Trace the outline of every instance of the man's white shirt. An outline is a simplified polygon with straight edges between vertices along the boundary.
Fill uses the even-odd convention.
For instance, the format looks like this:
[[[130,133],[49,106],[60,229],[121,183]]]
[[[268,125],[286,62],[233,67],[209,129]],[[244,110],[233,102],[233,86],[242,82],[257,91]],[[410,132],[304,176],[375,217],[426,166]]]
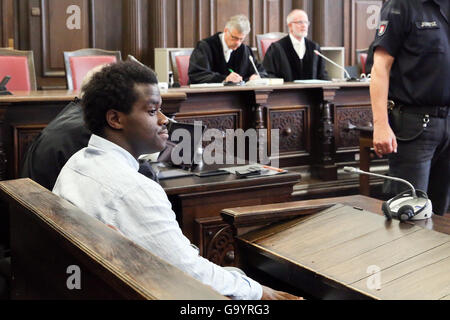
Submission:
[[[224,39],[224,33],[222,33],[218,35],[220,37],[223,49],[223,52],[225,60],[228,64],[229,61],[231,56],[231,54],[233,50],[228,47]]]
[[[299,58],[299,59],[303,59],[306,52],[306,47],[305,40],[303,37],[301,41],[300,41],[291,34],[289,34],[290,38],[294,48]]]
[[[262,288],[260,284],[238,272],[228,271],[200,256],[196,250],[190,245],[190,241],[183,235],[165,192],[159,184],[138,172],[139,164],[131,154],[119,146],[99,136],[92,135],[87,147],[79,151],[71,157],[63,168],[52,191],[70,202],[89,215],[96,218],[106,224],[115,227],[125,236],[171,264],[186,272],[203,283],[210,286],[220,293],[235,299],[245,299],[254,300],[262,298]]]

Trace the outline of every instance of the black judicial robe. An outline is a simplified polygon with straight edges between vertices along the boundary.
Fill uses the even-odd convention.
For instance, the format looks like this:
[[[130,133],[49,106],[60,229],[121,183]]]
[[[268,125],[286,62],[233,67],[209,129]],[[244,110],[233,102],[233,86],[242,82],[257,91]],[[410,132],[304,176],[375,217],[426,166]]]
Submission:
[[[222,83],[230,73],[230,69],[242,76],[244,81],[248,81],[251,76],[256,73],[248,57],[252,56],[259,73],[262,78],[267,77],[267,73],[262,66],[254,57],[251,50],[247,45],[243,44],[238,48],[232,52],[228,64],[225,60],[222,43],[219,36],[220,32],[199,42],[190,57],[189,69],[188,70],[190,84],[205,83]]]
[[[48,125],[31,144],[28,149],[21,173],[21,177],[28,177],[37,182],[46,188],[52,190],[60,171],[70,157],[79,150],[87,146],[91,133],[85,125],[82,108],[78,99],[67,105]]]
[[[70,103],[49,123],[28,148],[20,176],[30,178],[51,191],[62,168],[71,156],[83,148],[87,147],[91,134],[90,130],[86,127],[83,115],[82,107],[78,99]],[[156,174],[147,163],[140,163],[140,173],[156,181],[157,179]]]
[[[299,59],[289,35],[272,44],[268,49],[263,61],[263,65],[270,77],[278,78],[282,78],[287,82],[291,82],[295,80],[314,79],[329,80],[327,72],[325,69],[325,60],[314,54],[314,50],[320,51],[320,47],[317,43],[305,38],[306,53],[303,59]]]

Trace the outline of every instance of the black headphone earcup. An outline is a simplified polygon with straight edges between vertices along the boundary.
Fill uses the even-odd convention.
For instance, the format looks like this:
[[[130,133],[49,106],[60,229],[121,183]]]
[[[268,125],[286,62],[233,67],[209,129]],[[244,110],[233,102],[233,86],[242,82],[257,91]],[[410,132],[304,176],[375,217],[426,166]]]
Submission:
[[[397,216],[399,220],[403,222],[408,220],[412,218],[414,215],[414,208],[410,205],[405,205],[401,207],[400,208],[397,213]]]
[[[390,220],[392,219],[392,216],[390,211],[389,206],[387,202],[383,202],[382,205],[382,211],[387,219]]]

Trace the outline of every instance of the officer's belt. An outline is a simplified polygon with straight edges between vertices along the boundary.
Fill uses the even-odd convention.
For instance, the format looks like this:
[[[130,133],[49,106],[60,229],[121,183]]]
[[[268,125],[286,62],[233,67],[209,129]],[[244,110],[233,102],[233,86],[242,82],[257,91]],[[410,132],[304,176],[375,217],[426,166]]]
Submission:
[[[450,115],[449,110],[449,106],[415,106],[399,105],[399,108],[400,106],[402,112],[416,114],[424,115],[427,114],[431,117],[445,118]]]

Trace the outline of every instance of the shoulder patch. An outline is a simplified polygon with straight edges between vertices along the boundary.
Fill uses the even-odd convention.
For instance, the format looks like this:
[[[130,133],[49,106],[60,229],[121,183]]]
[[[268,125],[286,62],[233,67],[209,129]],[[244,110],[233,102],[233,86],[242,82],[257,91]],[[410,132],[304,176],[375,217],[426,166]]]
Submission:
[[[387,29],[389,22],[390,21],[382,21],[381,20],[379,29],[378,34],[378,36],[383,36],[385,33]]]

